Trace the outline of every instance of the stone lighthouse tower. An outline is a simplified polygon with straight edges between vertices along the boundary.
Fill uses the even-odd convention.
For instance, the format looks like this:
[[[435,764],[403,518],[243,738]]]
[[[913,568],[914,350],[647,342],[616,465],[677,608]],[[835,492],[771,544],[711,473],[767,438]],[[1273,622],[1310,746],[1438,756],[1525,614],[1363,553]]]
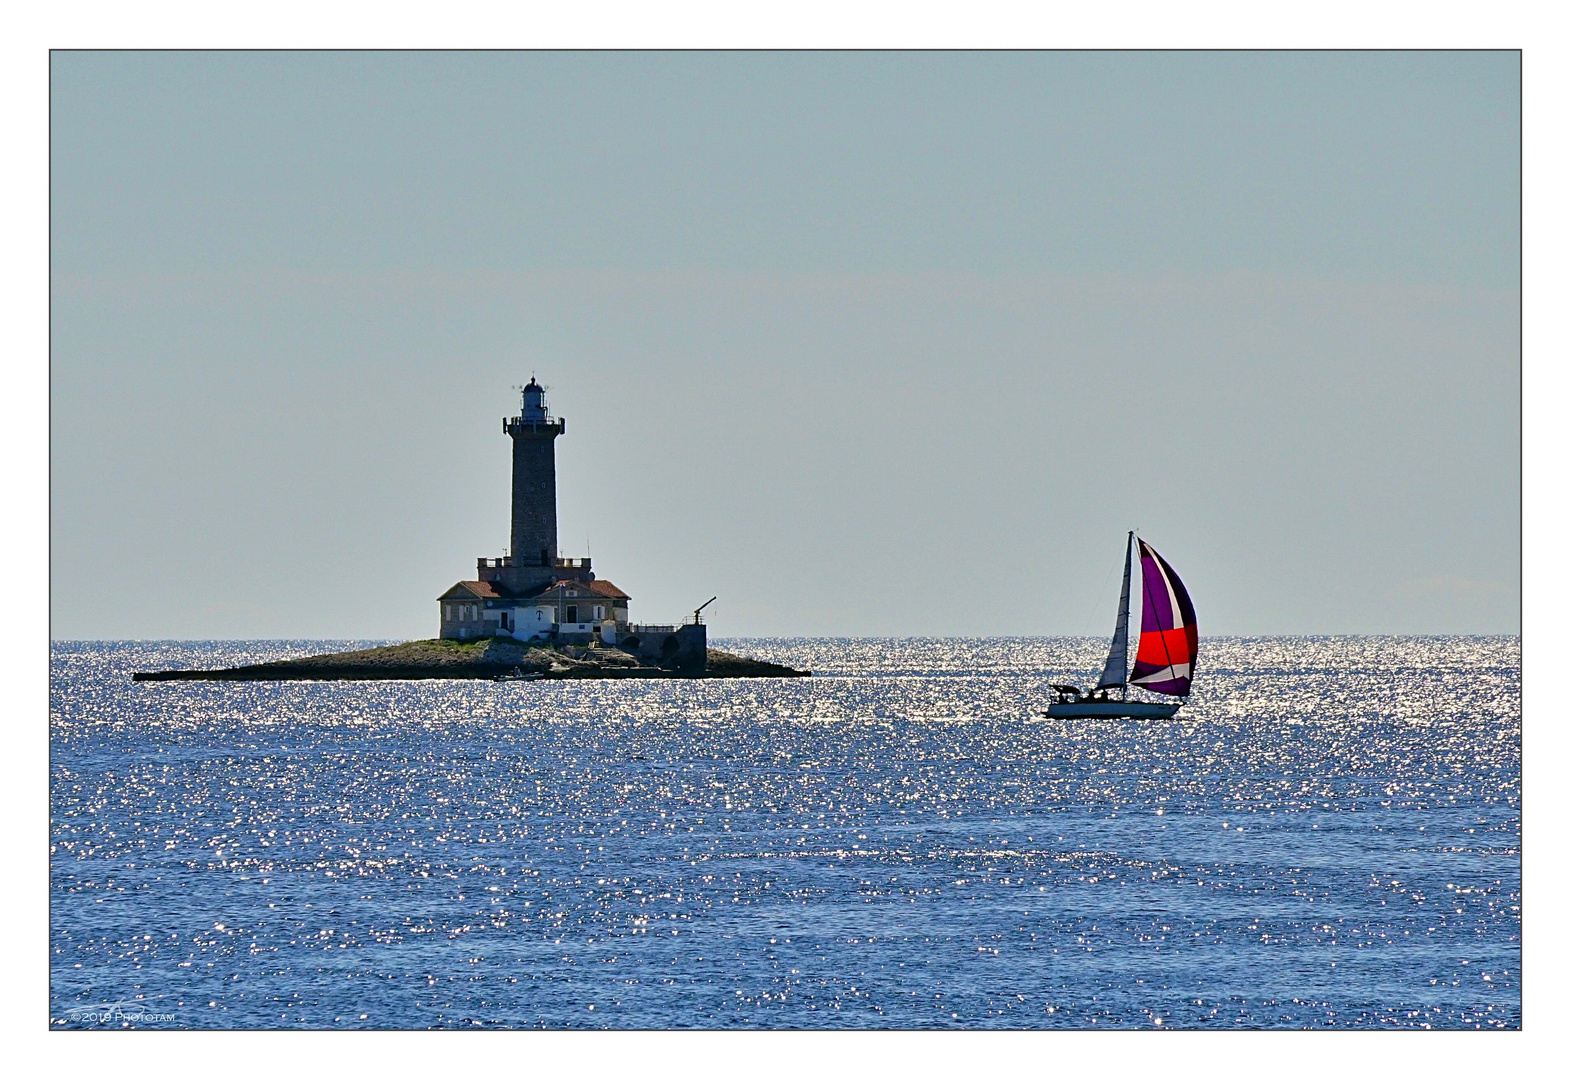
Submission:
[[[558,554],[554,442],[565,430],[565,419],[551,417],[546,406],[544,389],[532,378],[524,389],[521,414],[503,420],[503,430],[513,439],[512,496],[510,553],[515,567],[555,568]]]
[[[513,440],[513,460],[510,555],[497,559],[478,559],[478,579],[502,590],[498,595],[531,596],[560,580],[594,580],[589,558],[560,558],[558,550],[554,441],[565,432],[565,420],[548,414],[544,389],[533,378],[524,389],[520,414],[502,420],[503,431]]]

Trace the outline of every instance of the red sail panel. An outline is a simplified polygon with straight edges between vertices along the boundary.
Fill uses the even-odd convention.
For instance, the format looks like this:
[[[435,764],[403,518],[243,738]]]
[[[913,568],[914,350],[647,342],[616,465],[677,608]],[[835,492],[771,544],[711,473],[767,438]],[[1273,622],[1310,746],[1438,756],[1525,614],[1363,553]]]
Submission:
[[[1139,647],[1129,682],[1156,692],[1177,696],[1189,695],[1198,649],[1198,630],[1192,603],[1179,577],[1152,547],[1140,540],[1140,549],[1144,598]]]

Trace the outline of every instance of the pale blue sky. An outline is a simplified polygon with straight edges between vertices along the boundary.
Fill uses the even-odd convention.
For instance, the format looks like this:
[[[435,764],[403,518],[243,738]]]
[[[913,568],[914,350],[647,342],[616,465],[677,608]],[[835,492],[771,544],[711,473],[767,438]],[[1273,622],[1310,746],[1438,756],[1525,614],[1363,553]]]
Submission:
[[[635,618],[670,618],[716,592],[714,634],[1106,633],[1110,626],[1124,529],[1137,526],[1190,583],[1203,633],[1504,632],[1518,628],[1518,61],[1515,53],[56,54],[52,66],[52,600],[55,637],[431,636],[438,593],[506,545],[508,446],[497,421],[517,403],[511,387],[537,372],[570,426],[558,446],[562,544],[633,595]]]

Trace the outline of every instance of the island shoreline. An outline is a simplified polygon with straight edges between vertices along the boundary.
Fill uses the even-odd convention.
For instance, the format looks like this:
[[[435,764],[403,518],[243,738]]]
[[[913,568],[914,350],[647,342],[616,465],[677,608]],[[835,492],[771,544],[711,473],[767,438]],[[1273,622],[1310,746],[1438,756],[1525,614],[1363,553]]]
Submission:
[[[615,648],[547,648],[506,639],[491,638],[463,643],[437,639],[219,669],[178,669],[132,673],[133,682],[195,681],[410,681],[425,680],[560,681],[601,679],[680,679],[807,678],[811,672],[709,648],[702,669],[651,666]]]

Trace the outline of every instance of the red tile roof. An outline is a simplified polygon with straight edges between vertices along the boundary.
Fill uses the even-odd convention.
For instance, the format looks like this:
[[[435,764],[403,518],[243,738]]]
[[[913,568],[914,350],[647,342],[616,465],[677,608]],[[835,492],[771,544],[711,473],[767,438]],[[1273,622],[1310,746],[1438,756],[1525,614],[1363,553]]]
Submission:
[[[615,599],[630,599],[630,596],[608,581],[601,579],[590,581],[563,579],[542,588],[533,594],[533,598],[539,598],[556,589],[579,589],[587,595]]]
[[[559,588],[570,588],[580,590],[587,595],[613,599],[630,600],[630,596],[608,581],[599,579],[591,581],[563,579],[541,588],[528,597],[516,597],[498,590],[494,583],[481,581],[460,581],[437,598],[441,600],[473,598],[482,599],[512,599],[520,602],[541,598],[547,593]]]
[[[589,591],[595,595],[616,599],[630,599],[629,595],[624,592],[607,580],[597,579],[589,583]]]
[[[501,598],[502,594],[496,590],[492,583],[480,581],[460,581],[437,598],[443,600],[462,596],[466,591],[468,595],[481,599],[492,599]]]

